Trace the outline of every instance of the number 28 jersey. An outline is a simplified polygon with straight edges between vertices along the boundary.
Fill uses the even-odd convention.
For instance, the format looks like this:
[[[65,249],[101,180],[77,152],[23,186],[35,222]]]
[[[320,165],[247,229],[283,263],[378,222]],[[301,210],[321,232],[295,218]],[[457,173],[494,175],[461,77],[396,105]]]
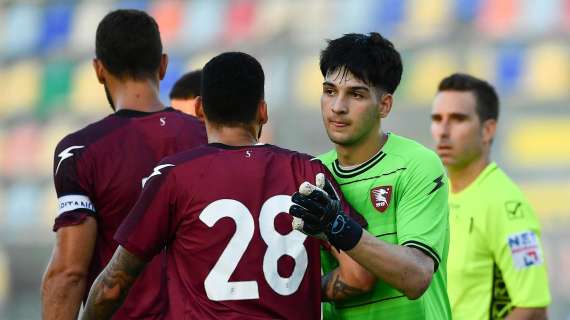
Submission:
[[[314,182],[316,173],[327,171],[319,160],[312,161],[310,156],[268,145],[233,147],[220,144],[211,144],[164,159],[154,170],[138,201],[116,235],[117,241],[130,252],[144,259],[150,259],[166,246],[168,260],[169,318],[176,319],[320,319],[320,242],[292,229],[291,224],[292,218],[286,213],[291,204],[290,197],[304,180]]]

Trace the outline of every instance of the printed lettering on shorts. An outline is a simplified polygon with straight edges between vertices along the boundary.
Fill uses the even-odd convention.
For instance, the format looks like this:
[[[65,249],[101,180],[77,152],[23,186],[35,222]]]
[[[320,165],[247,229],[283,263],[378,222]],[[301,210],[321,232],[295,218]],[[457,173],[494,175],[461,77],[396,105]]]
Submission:
[[[524,269],[535,265],[539,265],[543,263],[542,253],[540,247],[538,238],[534,232],[530,231],[525,231],[518,233],[509,235],[507,239],[513,261],[514,267],[517,269]]]

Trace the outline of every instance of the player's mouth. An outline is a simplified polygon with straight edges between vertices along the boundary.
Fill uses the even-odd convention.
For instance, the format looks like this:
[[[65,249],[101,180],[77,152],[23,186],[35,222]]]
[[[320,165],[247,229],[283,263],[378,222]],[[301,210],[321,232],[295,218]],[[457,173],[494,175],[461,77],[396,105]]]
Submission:
[[[347,122],[336,120],[329,120],[329,125],[333,127],[334,128],[344,128],[349,126],[349,123]]]
[[[442,154],[451,152],[453,148],[452,147],[451,145],[447,144],[438,144],[436,149],[438,154]]]

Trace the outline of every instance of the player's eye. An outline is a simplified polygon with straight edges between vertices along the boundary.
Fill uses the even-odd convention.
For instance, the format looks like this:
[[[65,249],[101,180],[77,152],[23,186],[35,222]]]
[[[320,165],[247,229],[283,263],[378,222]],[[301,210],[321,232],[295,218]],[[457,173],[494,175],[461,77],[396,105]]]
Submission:
[[[463,115],[454,115],[456,116],[452,116],[450,120],[454,122],[461,123],[461,122],[465,122],[467,119],[467,117]]]
[[[441,116],[437,115],[432,115],[431,118],[432,122],[437,123],[441,122]]]
[[[364,96],[358,92],[352,92],[352,94],[353,98],[358,99],[362,99]]]
[[[335,93],[333,89],[329,88],[323,88],[323,93],[326,95],[332,96]]]

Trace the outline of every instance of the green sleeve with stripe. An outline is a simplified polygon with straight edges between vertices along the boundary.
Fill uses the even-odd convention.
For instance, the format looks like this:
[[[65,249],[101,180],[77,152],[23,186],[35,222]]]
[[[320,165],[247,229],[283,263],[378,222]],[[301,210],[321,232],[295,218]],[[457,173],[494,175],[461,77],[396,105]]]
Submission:
[[[548,305],[551,299],[548,287],[548,278],[545,264],[544,253],[540,239],[540,225],[532,208],[519,190],[512,192],[504,192],[500,199],[495,199],[489,209],[488,229],[490,233],[491,246],[496,263],[501,270],[513,307],[544,307]]]
[[[397,212],[397,235],[399,244],[418,248],[433,258],[437,268],[442,258],[446,256],[449,233],[448,214],[448,183],[443,166],[437,156],[431,152],[425,152],[415,157],[403,174],[397,189],[401,190],[396,199],[398,203]]]

